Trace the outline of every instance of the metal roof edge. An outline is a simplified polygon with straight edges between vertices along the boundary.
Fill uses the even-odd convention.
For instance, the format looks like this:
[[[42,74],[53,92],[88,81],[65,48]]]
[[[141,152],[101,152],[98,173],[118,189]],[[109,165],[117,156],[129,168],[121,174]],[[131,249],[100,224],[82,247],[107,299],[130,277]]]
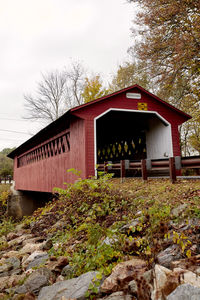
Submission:
[[[64,113],[64,114],[54,121],[49,124],[45,127],[43,128],[33,136],[29,139],[23,143],[18,147],[6,156],[13,159],[16,155],[18,153],[22,151],[25,146],[32,142],[40,136],[46,132],[50,131],[53,127],[55,127],[57,123],[58,123],[68,116],[69,114],[70,116],[70,110]]]

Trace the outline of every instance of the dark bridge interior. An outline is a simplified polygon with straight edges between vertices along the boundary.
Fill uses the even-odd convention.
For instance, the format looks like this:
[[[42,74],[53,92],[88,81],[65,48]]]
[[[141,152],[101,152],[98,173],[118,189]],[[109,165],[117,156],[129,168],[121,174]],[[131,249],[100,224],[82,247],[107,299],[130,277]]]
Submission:
[[[96,124],[97,136],[97,163],[102,163],[105,161],[118,161],[122,159],[137,160],[141,159],[146,158],[146,130],[148,130],[148,119],[152,118],[153,114],[149,113],[123,112],[125,111],[111,111],[106,114],[97,120]]]

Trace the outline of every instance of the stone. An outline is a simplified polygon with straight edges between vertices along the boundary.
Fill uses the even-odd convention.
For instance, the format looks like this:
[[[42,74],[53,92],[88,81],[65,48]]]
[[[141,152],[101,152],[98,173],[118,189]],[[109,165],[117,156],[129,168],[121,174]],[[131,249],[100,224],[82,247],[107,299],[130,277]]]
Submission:
[[[22,242],[34,236],[31,235],[33,234],[24,234],[24,235],[17,237],[13,239],[8,242],[8,247],[11,247],[22,244]]]
[[[137,226],[137,224],[138,226],[140,222],[140,218],[136,218],[136,219],[131,222],[132,223],[126,224],[120,228],[120,232],[125,233],[126,233],[131,229],[129,228],[133,228]]]
[[[131,295],[132,294],[137,294],[137,290],[138,290],[136,281],[135,280],[131,280],[133,281],[130,281],[128,285],[128,289]]]
[[[89,287],[90,283],[92,283],[97,274],[97,272],[92,271],[81,275],[79,277],[68,280],[58,282],[52,285],[47,287],[43,287],[40,292],[38,298],[38,300],[59,300],[62,298],[60,297],[65,297],[67,299],[72,298],[77,300],[81,300],[85,299],[85,294],[87,291]]]
[[[43,246],[43,250],[50,250],[53,246],[52,240],[50,239],[49,239],[46,241],[45,242]]]
[[[60,275],[56,278],[56,282],[63,281],[65,280],[64,276]]]
[[[23,285],[15,289],[15,293],[20,294],[25,294],[29,292],[30,292],[37,296],[41,288],[48,285],[51,274],[51,272],[46,268],[41,268],[32,273],[26,280]]]
[[[10,266],[6,264],[4,264],[0,266],[0,277],[3,277],[8,275],[8,271],[10,270]]]
[[[33,260],[27,267],[26,270],[33,268],[42,266],[43,264],[44,266],[47,260],[48,260],[49,256],[50,255],[46,254],[42,256]]]
[[[16,257],[11,257],[7,259],[6,262],[8,264],[12,267],[13,270],[15,270],[19,268],[20,268],[20,260]]]
[[[128,284],[131,280],[135,279],[136,276],[141,275],[146,271],[146,262],[143,260],[136,258],[133,259],[125,262],[120,263],[114,267],[114,268],[110,276],[106,278],[101,286],[101,291],[104,293],[109,293],[114,292],[120,290],[120,285],[124,285],[126,283]]]
[[[35,251],[31,254],[24,260],[22,262],[22,266],[25,267],[31,262],[35,259],[39,258],[47,254],[48,253],[41,250],[37,250]]]
[[[5,276],[10,275],[20,268],[20,260],[18,258],[14,257],[9,257],[11,258],[6,259],[3,264],[3,265],[0,266],[0,277],[4,277]]]
[[[167,268],[169,268],[172,262],[172,261],[177,260],[181,258],[181,253],[179,245],[175,245],[175,244],[167,248],[163,251],[158,254],[157,257],[158,264],[159,264]]]
[[[153,280],[153,269],[151,269],[149,270],[145,272],[144,271],[143,277],[146,281],[148,284],[152,284]]]
[[[9,251],[2,255],[4,256],[1,257],[5,258],[9,258],[14,257],[20,258],[21,255],[20,255],[18,251],[10,250],[12,251]]]
[[[118,240],[115,236],[111,237],[113,238],[107,237],[103,240],[102,245],[105,244],[110,246],[114,244],[114,243],[118,241]]]
[[[25,273],[20,275],[14,275],[3,277],[1,277],[0,282],[0,291],[2,291],[7,288],[16,286],[19,282],[23,281],[26,277]]]
[[[20,219],[25,215],[30,215],[34,212],[33,211],[37,209],[39,205],[38,201],[36,201],[38,196],[33,193],[24,191],[19,191],[15,190],[15,184],[14,181],[10,188],[10,194],[7,201],[7,212],[8,216],[12,216],[15,218]]]
[[[69,261],[67,257],[62,256],[60,257],[59,257],[57,261],[50,261],[47,266],[51,271],[53,271],[57,273],[61,273],[63,268],[67,265],[68,265]]]
[[[28,239],[27,239],[22,242],[22,246],[24,246],[29,243],[30,244],[31,243],[35,244],[40,243],[45,243],[45,239],[40,237],[33,237]]]
[[[23,269],[24,268],[26,268],[26,270],[33,267],[38,266],[46,262],[46,261],[49,257],[48,253],[40,250],[38,251],[34,251],[30,256],[29,255],[27,259],[22,262]]]
[[[102,299],[109,300],[132,300],[133,298],[132,296],[128,294],[124,294],[124,292],[121,291],[113,293],[107,297],[105,297]]]
[[[172,293],[180,284],[189,284],[196,287],[200,288],[200,277],[198,276],[194,273],[190,271],[179,268],[176,268],[172,271],[162,266],[158,265],[156,265],[154,270],[155,274],[154,281],[154,290],[152,294],[152,300],[160,300],[164,299],[161,297],[166,297]]]
[[[171,213],[174,217],[178,217],[185,209],[187,206],[187,204],[185,203],[183,204],[182,204],[177,207],[172,209]]]
[[[195,271],[195,272],[199,277],[200,275],[200,268],[199,265]]]
[[[69,276],[73,273],[73,269],[72,266],[70,266],[69,264],[65,266],[62,270],[61,275],[65,277]]]
[[[24,255],[25,254],[30,254],[34,252],[35,251],[41,250],[43,246],[43,243],[36,243],[38,244],[32,243],[28,243],[21,249],[20,249],[19,253]]]
[[[179,284],[179,282],[177,274],[175,274],[170,270],[164,267],[159,265],[155,265],[155,269],[154,270],[155,274],[154,281],[154,289],[151,296],[152,298],[152,300],[162,300],[164,296],[165,297],[168,296],[170,293],[174,291]]]
[[[189,284],[183,284],[179,286],[167,297],[167,300],[199,300],[200,298],[200,288],[195,287]]]
[[[178,275],[180,279],[179,280],[181,284],[187,283],[200,288],[200,276],[199,276],[196,274],[190,271],[179,268],[175,268],[173,271],[177,276],[178,278]]]
[[[198,273],[198,269],[200,264],[200,255],[195,255],[197,256],[191,256],[191,258],[190,259],[186,258],[187,259],[183,259],[176,261],[171,262],[171,268],[173,269],[177,268],[186,269],[196,273]],[[198,275],[200,274],[196,274]]]

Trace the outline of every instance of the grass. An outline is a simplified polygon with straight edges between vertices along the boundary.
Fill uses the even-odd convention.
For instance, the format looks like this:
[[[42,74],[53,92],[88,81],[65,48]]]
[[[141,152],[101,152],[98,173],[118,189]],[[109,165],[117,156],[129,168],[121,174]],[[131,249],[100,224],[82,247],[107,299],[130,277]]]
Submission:
[[[174,238],[174,243],[179,243],[180,248],[183,253],[183,258],[191,254],[190,248],[192,243],[188,241],[187,235],[191,235],[195,232],[196,228],[192,228],[190,232],[186,232],[182,235],[169,228],[170,221],[176,224],[183,223],[192,218],[200,218],[200,186],[199,181],[178,181],[173,186],[168,179],[152,179],[144,182],[140,179],[126,179],[124,183],[120,183],[120,179],[111,179],[104,177],[97,180],[85,180],[76,182],[74,185],[69,185],[66,190],[58,189],[59,194],[59,198],[47,204],[45,208],[38,209],[31,218],[26,218],[24,221],[27,227],[32,223],[31,229],[34,234],[40,236],[52,236],[52,241],[57,244],[56,248],[52,247],[49,252],[52,255],[58,256],[63,255],[68,257],[73,271],[68,277],[74,277],[91,270],[98,270],[107,276],[116,264],[128,257],[139,256],[144,258],[151,266],[155,261],[157,253],[163,249],[168,243],[167,237],[170,239]],[[172,214],[172,209],[186,202],[187,206],[177,217]],[[138,217],[138,222],[136,226],[130,226],[126,232],[121,231],[122,226],[131,222]],[[108,245],[103,242],[107,236],[112,242]],[[62,220],[60,227],[55,226],[56,222],[60,222]]]
[[[122,184],[119,179],[110,179],[108,175],[97,180],[92,179],[79,181],[72,185],[68,185],[66,190],[58,189],[59,196],[43,207],[34,212],[33,216],[24,218],[23,223],[27,230],[37,236],[44,237],[50,236],[54,245],[49,251],[50,255],[59,256],[63,255],[68,257],[71,268],[71,272],[67,278],[71,278],[92,270],[97,270],[104,275],[108,275],[117,263],[133,256],[138,256],[145,259],[151,267],[156,261],[156,255],[169,244],[169,239],[179,245],[183,257],[190,256],[193,240],[190,241],[188,237],[193,237],[198,229],[194,226],[182,233],[178,231],[178,223],[187,223],[189,219],[200,218],[200,184],[198,180],[194,181],[178,180],[176,184],[172,184],[166,179],[151,179],[144,183],[141,179],[127,179]],[[13,229],[13,221],[4,220],[0,229],[0,235],[6,234]],[[182,204],[188,204],[178,217],[172,214],[172,209]],[[122,226],[130,223],[136,218],[137,222],[135,226],[129,226],[125,232],[121,230]],[[104,243],[106,237],[110,238],[110,243]],[[0,195],[7,191],[3,190]]]

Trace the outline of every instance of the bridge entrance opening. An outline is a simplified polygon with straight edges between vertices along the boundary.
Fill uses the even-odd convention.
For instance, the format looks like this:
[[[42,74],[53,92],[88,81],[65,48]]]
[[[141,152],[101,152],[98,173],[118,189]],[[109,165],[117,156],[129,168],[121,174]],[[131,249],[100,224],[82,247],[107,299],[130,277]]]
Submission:
[[[171,126],[162,118],[154,112],[144,112],[116,110],[113,109],[96,119],[96,164],[101,164],[107,161],[112,161],[113,163],[122,160],[139,160],[149,158],[154,159],[165,158],[172,155],[171,132]]]

